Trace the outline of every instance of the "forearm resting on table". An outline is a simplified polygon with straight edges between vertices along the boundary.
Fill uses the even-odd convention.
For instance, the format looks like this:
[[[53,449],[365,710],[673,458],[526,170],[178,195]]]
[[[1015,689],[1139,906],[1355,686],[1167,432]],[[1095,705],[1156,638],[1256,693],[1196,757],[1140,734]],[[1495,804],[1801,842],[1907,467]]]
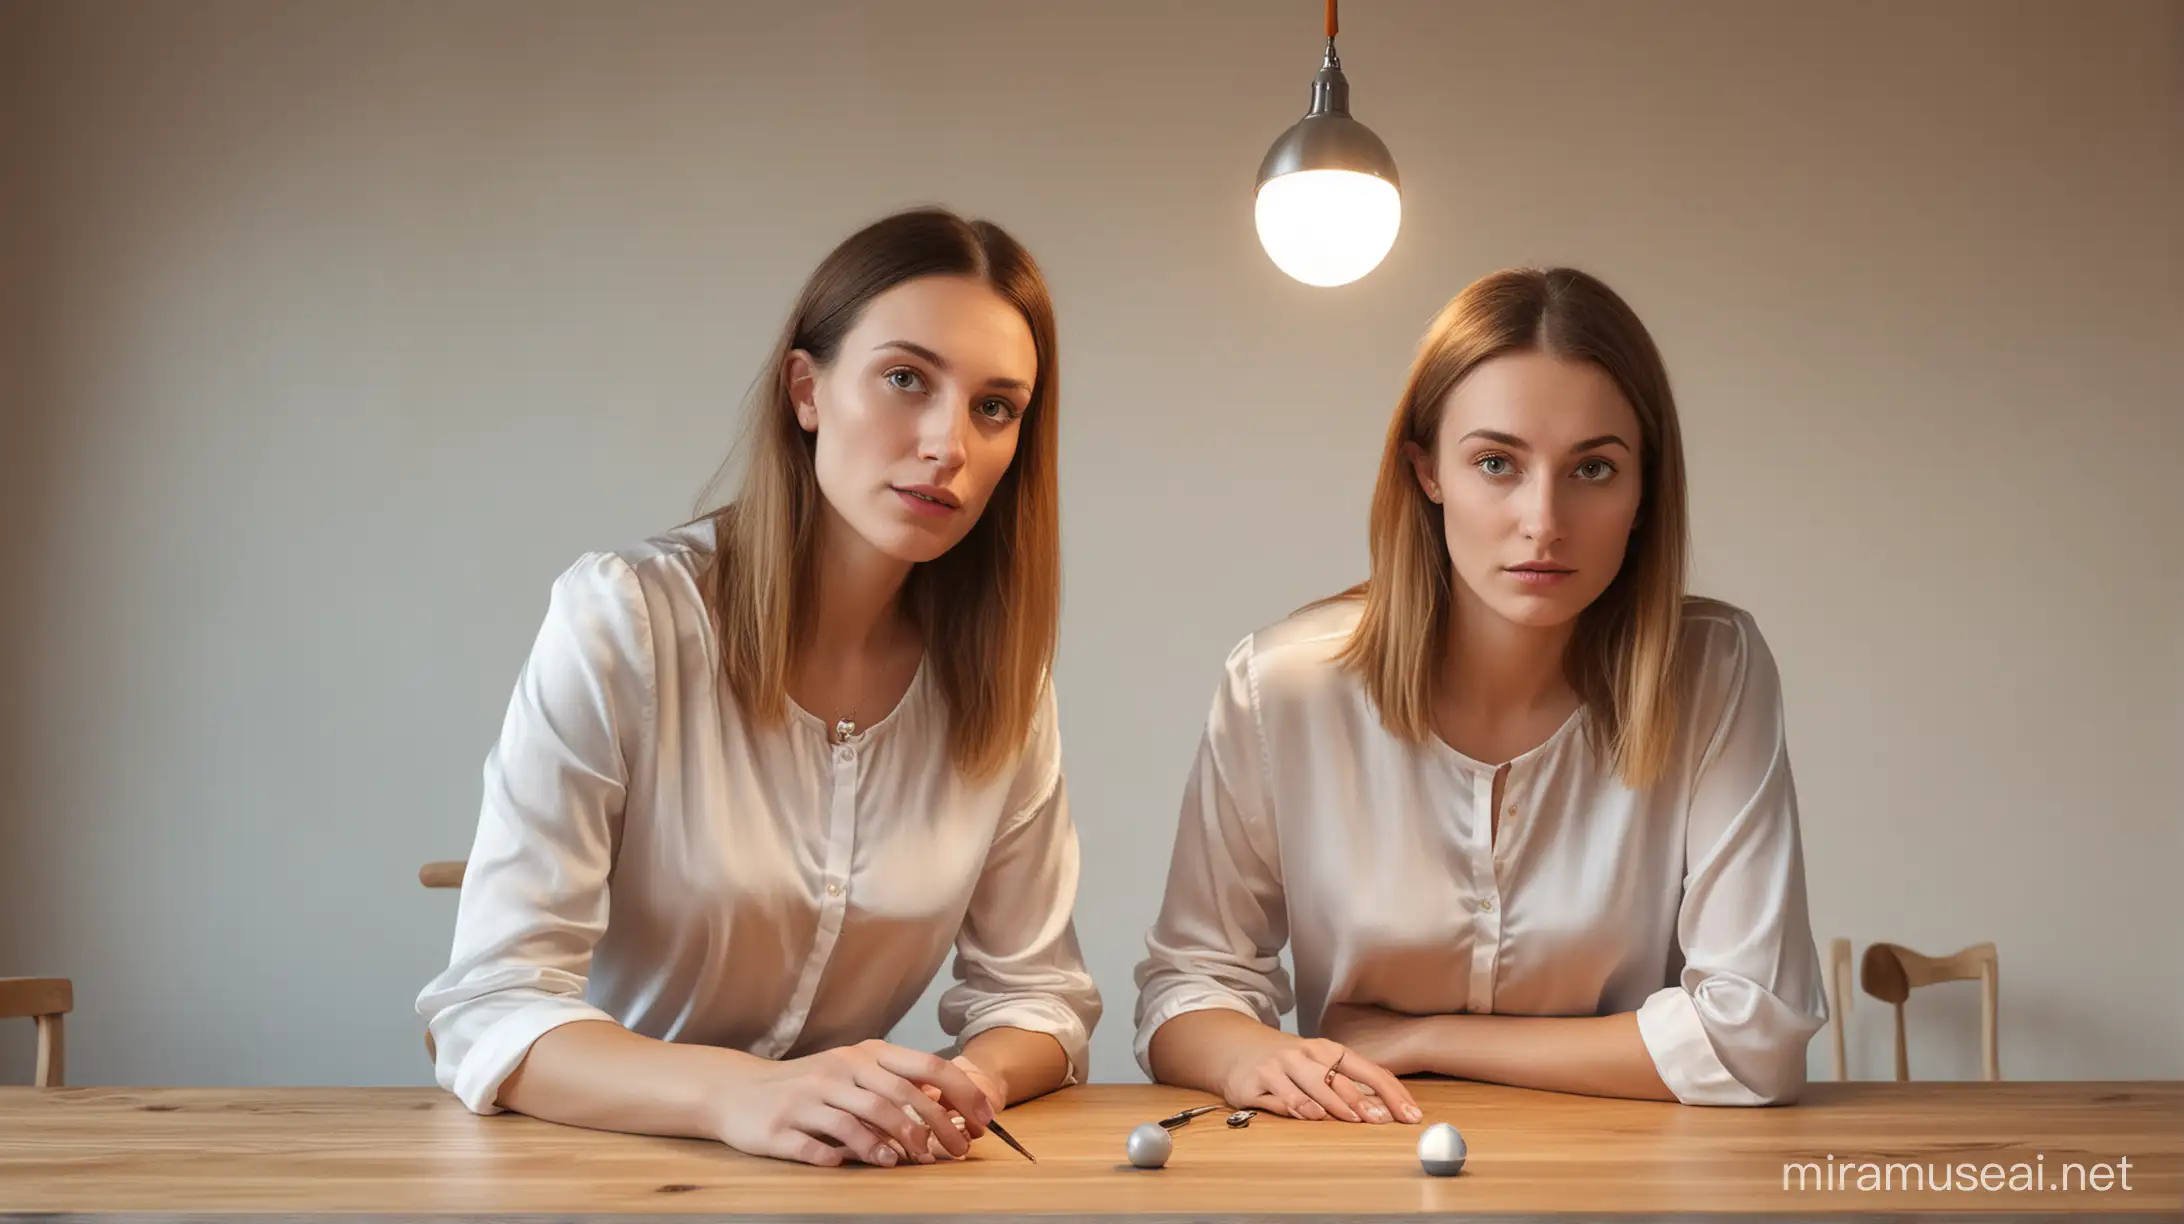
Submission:
[[[983,1030],[963,1045],[963,1057],[991,1076],[1003,1090],[1004,1105],[1013,1105],[1048,1093],[1062,1086],[1069,1072],[1067,1055],[1059,1041],[1049,1034],[1005,1026]]]
[[[1236,1065],[1254,1063],[1277,1046],[1286,1035],[1243,1013],[1223,1008],[1209,1008],[1179,1014],[1157,1027],[1149,1047],[1149,1060],[1157,1082],[1220,1094]]]
[[[587,1019],[558,1026],[536,1039],[524,1060],[501,1086],[496,1099],[503,1108],[556,1123],[627,1133],[717,1139],[714,1120],[720,1094],[741,1073],[772,1065],[753,1055],[717,1047],[666,1042],[633,1033],[617,1024]]]
[[[1506,1085],[1596,1096],[1669,1101],[1676,1099],[1661,1078],[1640,1033],[1635,1012],[1596,1017],[1545,1017],[1460,1014],[1412,1018],[1408,1069]]]

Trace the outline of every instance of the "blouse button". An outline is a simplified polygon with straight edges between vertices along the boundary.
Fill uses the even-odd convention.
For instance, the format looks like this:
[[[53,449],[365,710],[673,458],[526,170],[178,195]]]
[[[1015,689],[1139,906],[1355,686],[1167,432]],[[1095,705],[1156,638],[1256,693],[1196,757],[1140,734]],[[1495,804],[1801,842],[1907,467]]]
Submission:
[[[839,897],[842,893],[842,885],[838,882],[830,882],[826,886],[827,895],[831,897]]]
[[[1496,907],[1493,897],[1487,897],[1479,900],[1478,907],[1481,912],[1490,913],[1494,911]]]

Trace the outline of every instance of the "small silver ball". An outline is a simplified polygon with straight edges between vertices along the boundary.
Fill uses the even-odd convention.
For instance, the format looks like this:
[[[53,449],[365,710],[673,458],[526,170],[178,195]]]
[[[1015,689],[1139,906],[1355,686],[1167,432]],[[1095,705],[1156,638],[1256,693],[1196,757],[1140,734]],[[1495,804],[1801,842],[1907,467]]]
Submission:
[[[1133,1129],[1128,1138],[1126,1148],[1130,1164],[1140,1168],[1162,1168],[1173,1152],[1173,1140],[1169,1131],[1156,1123],[1144,1123]]]
[[[1418,1155],[1425,1172],[1434,1176],[1453,1176],[1460,1172],[1466,1161],[1467,1147],[1462,1135],[1453,1125],[1444,1122],[1434,1124],[1425,1130],[1418,1143]]]

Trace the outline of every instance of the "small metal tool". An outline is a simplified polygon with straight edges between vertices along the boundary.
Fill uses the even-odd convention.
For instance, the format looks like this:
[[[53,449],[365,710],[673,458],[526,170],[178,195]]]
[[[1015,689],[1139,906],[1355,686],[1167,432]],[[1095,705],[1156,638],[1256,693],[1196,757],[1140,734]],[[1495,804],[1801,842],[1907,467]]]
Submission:
[[[1032,1163],[1037,1164],[1037,1159],[1020,1143],[1002,1127],[998,1120],[987,1123],[986,1130],[999,1138],[1005,1143]]]
[[[1195,1117],[1222,1109],[1222,1105],[1210,1105],[1186,1109],[1161,1120],[1157,1123],[1163,1128],[1171,1130],[1186,1124]]]

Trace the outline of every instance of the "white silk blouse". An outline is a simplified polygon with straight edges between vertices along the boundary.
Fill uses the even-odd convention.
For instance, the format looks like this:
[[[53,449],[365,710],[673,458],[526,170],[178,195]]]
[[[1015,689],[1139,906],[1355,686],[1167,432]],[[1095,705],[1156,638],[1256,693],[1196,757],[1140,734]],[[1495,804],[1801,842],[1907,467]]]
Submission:
[[[792,704],[786,726],[751,725],[721,681],[720,653],[699,594],[698,574],[715,536],[703,522],[620,552],[589,553],[561,575],[484,769],[483,800],[446,966],[415,1003],[436,1043],[437,1080],[477,1113],[498,1113],[497,1090],[542,1034],[573,1020],[602,1019],[662,1040],[717,1045],[779,1060],[888,1034],[953,954],[954,980],[938,1004],[943,1031],[960,1043],[1004,1025],[1053,1035],[1067,1055],[1071,1083],[1086,1073],[1088,1037],[1102,1009],[1072,926],[1080,853],[1068,806],[1051,684],[1020,754],[992,780],[970,781],[949,763],[947,702],[922,666],[895,711],[839,744],[825,723]]]
[[[1161,1023],[1190,1010],[1228,1007],[1273,1026],[1293,1008],[1307,1036],[1331,1003],[1371,1004],[1410,1014],[1599,1015],[1632,1012],[1661,1078],[1683,1103],[1754,1106],[1793,1100],[1805,1081],[1806,1045],[1827,1018],[1819,959],[1810,929],[1795,796],[1776,664],[1750,614],[1717,602],[1687,601],[1683,645],[1695,671],[1674,760],[1656,785],[1627,789],[1587,739],[1583,708],[1540,745],[1507,762],[1499,837],[1489,831],[1497,764],[1470,759],[1439,739],[1409,744],[1386,731],[1360,680],[1333,663],[1362,607],[1354,600],[1319,606],[1245,639],[1230,654],[1183,798],[1166,893],[1137,972],[1136,1053],[1150,1075],[1149,1042]]]

